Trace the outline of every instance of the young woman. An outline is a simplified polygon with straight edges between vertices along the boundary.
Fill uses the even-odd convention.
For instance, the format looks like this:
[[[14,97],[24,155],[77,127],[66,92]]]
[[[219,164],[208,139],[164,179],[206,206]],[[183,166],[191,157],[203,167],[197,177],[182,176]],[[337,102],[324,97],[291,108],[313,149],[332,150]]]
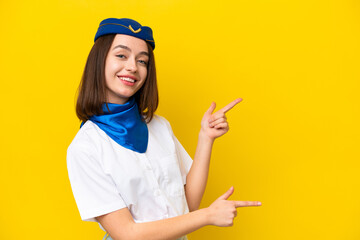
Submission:
[[[79,89],[79,94],[76,109],[77,116],[82,122],[81,127],[67,151],[67,166],[72,189],[82,220],[98,222],[103,230],[107,232],[103,238],[116,240],[149,239],[187,239],[185,235],[206,225],[231,226],[237,213],[236,208],[246,206],[259,206],[261,202],[239,201],[227,200],[234,191],[233,187],[206,208],[198,209],[205,190],[208,174],[211,151],[214,140],[227,132],[229,128],[225,113],[242,100],[237,99],[220,110],[214,113],[215,103],[206,111],[202,120],[196,152],[193,161],[174,135],[167,120],[154,114],[158,104],[158,93],[156,79],[155,61],[153,53],[155,45],[151,29],[131,19],[108,18],[101,22],[95,37],[94,44],[89,54]]]

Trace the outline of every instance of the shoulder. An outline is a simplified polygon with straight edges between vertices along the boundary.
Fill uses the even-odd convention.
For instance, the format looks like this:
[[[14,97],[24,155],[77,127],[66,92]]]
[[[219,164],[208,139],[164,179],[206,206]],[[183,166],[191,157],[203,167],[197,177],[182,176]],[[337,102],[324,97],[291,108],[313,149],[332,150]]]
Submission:
[[[87,121],[79,130],[72,141],[68,147],[67,151],[69,155],[69,153],[73,153],[81,151],[84,152],[93,153],[95,152],[98,145],[99,140],[102,136],[101,137],[101,132],[97,129],[95,124],[91,121]]]
[[[164,117],[156,114],[154,114],[153,118],[150,123],[153,122],[161,122],[169,124],[168,120]]]
[[[164,128],[171,131],[171,126],[169,122],[165,117],[155,114],[154,114],[153,118],[149,124],[148,125],[149,127],[158,128]]]

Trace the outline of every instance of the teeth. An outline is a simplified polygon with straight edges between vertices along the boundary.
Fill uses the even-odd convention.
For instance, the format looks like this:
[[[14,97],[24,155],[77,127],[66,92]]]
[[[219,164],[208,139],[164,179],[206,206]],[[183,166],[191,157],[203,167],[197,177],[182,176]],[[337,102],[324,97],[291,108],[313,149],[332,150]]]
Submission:
[[[124,77],[120,77],[121,80],[123,80],[133,83],[136,81],[130,78]]]

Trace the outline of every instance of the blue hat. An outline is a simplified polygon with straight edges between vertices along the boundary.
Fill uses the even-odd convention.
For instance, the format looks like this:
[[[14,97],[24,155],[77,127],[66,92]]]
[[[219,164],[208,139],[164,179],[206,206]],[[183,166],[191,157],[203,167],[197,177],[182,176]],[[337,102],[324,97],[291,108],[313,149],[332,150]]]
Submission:
[[[155,46],[155,42],[153,38],[152,30],[150,27],[144,26],[134,20],[126,18],[116,19],[118,18],[109,18],[102,21],[101,20],[99,27],[95,36],[94,42],[101,36],[108,34],[123,34],[133,36],[138,38],[144,40],[150,44],[154,50]]]

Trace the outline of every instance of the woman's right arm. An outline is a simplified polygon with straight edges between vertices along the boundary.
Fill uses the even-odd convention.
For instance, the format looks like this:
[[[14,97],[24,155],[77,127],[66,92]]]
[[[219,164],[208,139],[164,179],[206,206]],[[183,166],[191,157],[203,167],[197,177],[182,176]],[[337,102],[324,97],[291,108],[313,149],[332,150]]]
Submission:
[[[227,200],[234,191],[233,186],[223,195],[216,200],[207,208],[200,209],[186,214],[171,218],[151,222],[135,223],[129,210],[125,208],[97,217],[96,218],[114,240],[141,240],[145,239],[152,240],[174,240],[192,232],[207,225],[212,225],[224,227],[233,225],[233,220],[237,214],[236,208],[250,206],[260,206],[261,204],[256,201],[233,201]]]
[[[204,226],[209,224],[208,221],[206,210],[202,209],[188,213],[189,214],[182,215],[175,217],[151,222],[139,223],[135,223],[130,212],[127,208],[123,208],[114,212],[97,217],[96,218],[114,240],[141,240],[145,239],[152,240],[168,240],[172,239],[173,240],[179,238]]]

